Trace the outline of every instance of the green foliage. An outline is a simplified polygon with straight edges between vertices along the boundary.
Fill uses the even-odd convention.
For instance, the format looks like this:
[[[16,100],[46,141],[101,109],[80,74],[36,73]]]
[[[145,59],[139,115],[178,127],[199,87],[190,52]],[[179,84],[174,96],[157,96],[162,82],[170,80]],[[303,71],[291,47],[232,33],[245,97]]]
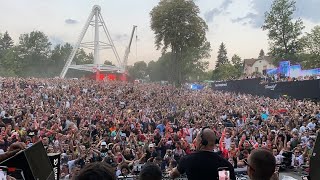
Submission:
[[[219,47],[219,49],[217,59],[216,68],[218,68],[222,65],[230,63],[229,62],[229,61],[227,57],[227,52],[225,44],[222,42]]]
[[[184,81],[191,66],[195,64],[200,66],[204,65],[198,61],[200,61],[199,57],[203,56],[202,50],[210,50],[210,44],[206,38],[206,32],[208,27],[204,20],[199,15],[200,11],[193,1],[179,0],[161,0],[157,6],[153,8],[150,13],[151,17],[151,28],[155,34],[155,44],[158,50],[161,49],[164,55],[170,48],[172,57],[170,61],[174,61],[173,66],[170,68],[173,73],[172,80],[179,86]],[[191,52],[193,53],[191,57],[187,55]]]
[[[62,45],[58,45],[54,47],[51,47],[51,43],[49,42],[48,37],[42,32],[38,31],[34,31],[27,34],[23,34],[19,37],[19,41],[18,45],[14,46],[11,38],[7,32],[0,36],[0,76],[40,77],[54,77],[59,75],[65,63],[73,48],[69,43]],[[92,53],[87,54],[82,48],[77,53],[75,59],[76,63],[82,64],[93,63],[93,57]],[[77,73],[73,71],[72,75],[76,75]]]
[[[7,52],[8,54],[8,52],[13,46],[13,41],[9,34],[8,35],[8,31],[7,33],[6,31],[4,35],[0,34],[0,66],[2,65],[3,67],[4,55],[5,57]],[[5,69],[3,69],[1,74],[4,74]]]
[[[235,71],[233,74],[233,75],[235,78],[239,78],[242,74],[243,73],[243,69],[244,65],[241,59],[241,57],[235,54],[232,58],[231,60],[233,67],[234,65]]]
[[[20,76],[44,77],[47,77],[47,71],[48,66],[46,66],[49,60],[51,51],[51,44],[48,39],[48,37],[42,32],[38,31],[34,31],[28,34],[22,34],[19,38],[19,43],[17,47],[17,51],[16,51],[19,55],[20,60],[19,63],[20,68],[17,67],[17,71],[16,74]]]
[[[94,58],[92,53],[87,54],[84,50],[85,49],[80,48],[76,53],[75,58],[74,56],[74,61],[77,65],[88,64],[93,64]]]
[[[160,81],[168,81],[172,83],[173,81],[174,74],[172,66],[173,66],[172,55],[172,54],[173,53],[169,52],[164,54],[157,60],[159,61],[150,61],[148,64],[148,71],[150,80],[155,82]]]
[[[293,63],[297,61],[297,52],[300,50],[301,46],[299,43],[299,36],[301,35],[304,28],[302,20],[300,18],[294,21],[292,16],[296,9],[294,0],[274,0],[270,11],[265,13],[265,21],[262,27],[263,30],[268,30],[268,35],[271,47],[270,48],[270,52],[277,60],[276,64],[283,59],[290,59]]]
[[[114,66],[114,65],[111,61],[107,60],[103,63],[106,65],[109,65]]]
[[[235,66],[231,65],[233,64],[228,63],[227,64],[223,64],[218,67],[220,68],[215,68],[217,69],[213,70],[212,76],[212,80],[228,80],[234,78],[235,78],[235,74],[236,70]]]
[[[21,63],[21,59],[18,52],[19,52],[18,47],[14,47],[10,49],[6,51],[6,52],[1,59],[1,65],[3,69],[1,77],[2,76],[14,76],[18,75],[23,71],[23,67]]]
[[[265,53],[263,49],[261,49],[259,53],[259,56],[257,57],[262,58],[265,56]]]
[[[52,51],[51,54],[51,58],[49,63],[50,69],[47,71],[53,76],[58,76],[61,72],[61,71],[65,64],[67,59],[69,56],[73,48],[70,43],[67,43],[63,45],[56,45]]]
[[[241,57],[235,54],[232,58],[231,61],[231,63],[228,61],[224,63],[220,63],[220,65],[213,70],[212,73],[211,79],[214,80],[226,80],[231,79],[238,78],[242,75],[243,71],[243,62],[241,59]],[[222,49],[225,49],[225,47],[222,43]]]
[[[311,33],[307,33],[302,39],[301,37],[301,43],[303,47],[302,51],[300,55],[300,59],[303,61],[301,63],[304,68],[316,68],[320,67],[320,26],[315,26],[311,31]]]
[[[11,48],[12,48],[14,43],[12,39],[8,33],[7,31],[3,34],[5,35],[0,35],[0,53],[10,49]]]
[[[143,61],[139,61],[135,63],[134,64],[134,65],[130,67],[128,67],[128,71],[131,77],[135,78],[136,79],[144,79],[146,77],[147,73],[147,64]]]

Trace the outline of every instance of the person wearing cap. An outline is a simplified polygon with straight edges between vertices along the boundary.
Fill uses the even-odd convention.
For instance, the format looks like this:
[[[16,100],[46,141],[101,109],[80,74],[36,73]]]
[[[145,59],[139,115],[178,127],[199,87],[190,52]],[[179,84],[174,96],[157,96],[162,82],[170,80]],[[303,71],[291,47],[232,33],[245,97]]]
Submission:
[[[92,150],[97,153],[99,154],[99,155],[102,159],[106,157],[107,155],[108,150],[107,145],[108,144],[104,141],[101,141],[97,146],[98,149],[100,144],[100,150],[98,150],[94,148]]]

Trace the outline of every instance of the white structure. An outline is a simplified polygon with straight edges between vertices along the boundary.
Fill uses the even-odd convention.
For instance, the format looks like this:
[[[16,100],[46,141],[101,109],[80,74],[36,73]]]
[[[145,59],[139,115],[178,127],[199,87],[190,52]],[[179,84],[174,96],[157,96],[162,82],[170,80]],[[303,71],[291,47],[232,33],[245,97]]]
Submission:
[[[245,59],[244,62],[244,74],[248,75],[252,75],[254,73],[259,73],[263,74],[265,70],[275,68],[277,67],[273,65],[272,60],[270,56],[264,56],[264,57],[256,59]]]
[[[137,26],[134,26],[129,44],[126,50],[124,58],[122,62],[121,61],[110,35],[105,23],[101,14],[101,6],[95,5],[92,10],[91,14],[89,16],[77,42],[68,58],[64,67],[60,75],[60,78],[64,78],[69,68],[74,69],[87,71],[91,72],[104,71],[116,71],[122,73],[126,72],[127,62],[129,54],[133,36]],[[77,51],[80,47],[88,48],[89,49],[93,49],[94,53],[94,64],[74,65],[72,63]],[[99,52],[104,49],[112,49],[114,55],[120,66],[105,65],[99,61]],[[83,39],[90,25],[94,27],[94,41],[90,42],[82,42]],[[104,42],[100,41],[99,37],[99,33],[101,28],[107,37],[108,42]]]

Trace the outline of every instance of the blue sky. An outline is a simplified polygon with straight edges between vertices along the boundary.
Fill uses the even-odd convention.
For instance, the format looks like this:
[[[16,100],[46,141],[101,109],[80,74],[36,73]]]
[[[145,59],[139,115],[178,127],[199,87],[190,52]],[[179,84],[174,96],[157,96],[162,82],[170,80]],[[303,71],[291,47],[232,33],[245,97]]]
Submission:
[[[148,62],[152,60],[157,60],[161,53],[154,48],[154,35],[150,28],[150,18],[149,13],[154,6],[156,6],[159,0],[0,0],[0,32],[8,31],[17,43],[20,34],[30,32],[34,30],[40,30],[47,34],[53,44],[69,42],[72,44],[76,42],[84,24],[94,4],[100,5],[102,9],[102,14],[113,39],[119,54],[123,58],[124,50],[128,43],[133,24],[138,26],[138,41],[133,43],[131,53],[129,57],[129,64],[133,64],[136,60],[142,60]],[[256,57],[261,49],[267,51],[268,47],[267,34],[260,28],[263,22],[264,12],[270,8],[272,0],[196,0],[196,4],[200,7],[201,12],[200,16],[207,21],[209,28],[207,35],[212,47],[212,56],[209,60],[211,69],[215,62],[219,45],[222,42],[226,43],[229,58],[234,54],[238,54],[243,58],[252,58]],[[320,24],[320,14],[317,8],[320,8],[320,0],[297,0],[297,11],[294,17],[301,17],[306,27],[305,32],[309,31],[314,26]],[[105,51],[101,53],[101,59],[106,59],[116,62],[110,51]],[[93,38],[93,30],[89,29],[85,39]]]

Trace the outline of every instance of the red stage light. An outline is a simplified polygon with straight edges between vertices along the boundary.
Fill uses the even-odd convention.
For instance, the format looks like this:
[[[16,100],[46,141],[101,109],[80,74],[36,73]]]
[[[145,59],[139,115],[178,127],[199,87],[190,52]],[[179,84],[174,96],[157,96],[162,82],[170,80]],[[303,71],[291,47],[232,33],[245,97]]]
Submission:
[[[115,81],[116,80],[116,76],[113,74],[108,74],[107,76],[108,80]]]

